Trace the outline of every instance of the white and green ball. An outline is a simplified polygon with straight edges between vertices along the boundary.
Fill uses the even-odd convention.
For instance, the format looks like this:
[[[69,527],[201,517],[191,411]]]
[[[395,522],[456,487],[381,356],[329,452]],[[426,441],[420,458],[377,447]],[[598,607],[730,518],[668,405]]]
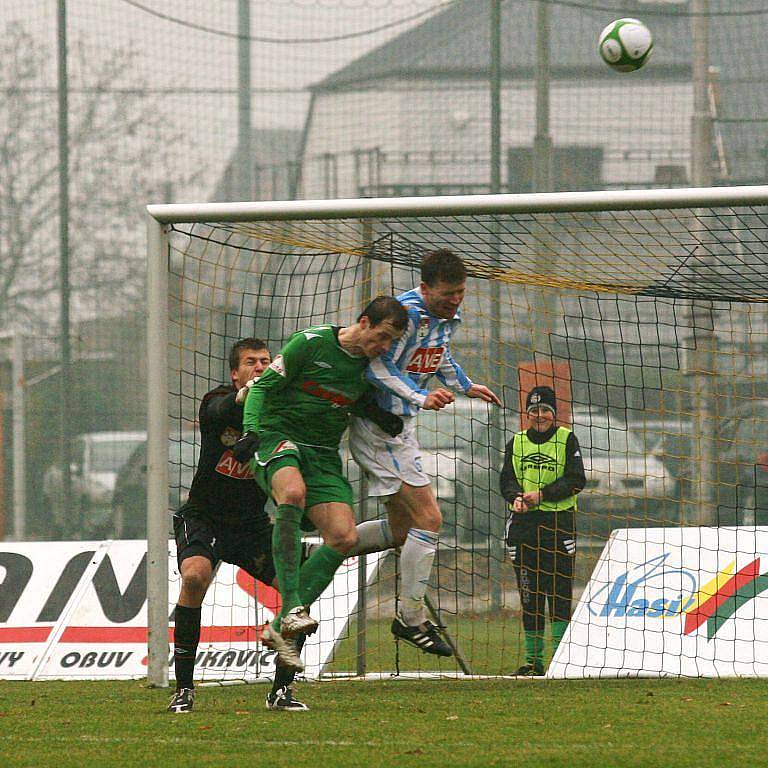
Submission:
[[[600,35],[598,44],[601,57],[612,69],[621,72],[627,72],[634,71],[642,67],[648,60],[653,49],[653,38],[648,28],[641,21],[631,18],[624,18],[613,21],[605,27]]]

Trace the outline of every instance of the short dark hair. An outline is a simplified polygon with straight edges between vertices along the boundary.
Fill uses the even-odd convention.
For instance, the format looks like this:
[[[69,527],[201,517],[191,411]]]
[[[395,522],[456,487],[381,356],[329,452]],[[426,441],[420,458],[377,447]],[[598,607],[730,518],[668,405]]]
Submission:
[[[229,361],[230,371],[234,371],[239,367],[241,354],[246,350],[260,350],[264,349],[270,352],[267,343],[261,339],[253,337],[250,337],[241,339],[234,344],[231,349],[229,355]]]
[[[450,284],[457,284],[465,281],[467,277],[466,268],[461,258],[451,250],[445,249],[439,249],[425,253],[421,265],[421,280],[427,285],[432,287],[441,281]]]
[[[374,327],[385,321],[390,321],[395,330],[404,331],[408,323],[408,315],[406,310],[400,302],[395,298],[391,296],[378,296],[370,302],[363,310],[357,318],[358,322],[362,317],[366,316]]]

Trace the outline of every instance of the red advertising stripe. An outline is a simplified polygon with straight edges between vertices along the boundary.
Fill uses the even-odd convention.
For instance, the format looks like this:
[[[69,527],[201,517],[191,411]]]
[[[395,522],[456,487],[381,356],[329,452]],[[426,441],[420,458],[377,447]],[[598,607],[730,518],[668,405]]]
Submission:
[[[759,557],[738,572],[713,595],[695,609],[687,614],[684,627],[684,634],[690,634],[714,614],[718,607],[735,594],[738,589],[756,578],[759,574],[760,559]]]
[[[60,639],[61,643],[146,643],[148,632],[146,627],[111,626],[105,627],[84,627],[70,626],[65,629]],[[234,643],[253,642],[259,639],[261,635],[262,627],[246,626],[212,626],[201,628],[200,642],[230,642]],[[169,641],[173,642],[173,629],[169,633]]]
[[[2,627],[0,630],[0,643],[33,643],[46,642],[53,628],[51,627]]]

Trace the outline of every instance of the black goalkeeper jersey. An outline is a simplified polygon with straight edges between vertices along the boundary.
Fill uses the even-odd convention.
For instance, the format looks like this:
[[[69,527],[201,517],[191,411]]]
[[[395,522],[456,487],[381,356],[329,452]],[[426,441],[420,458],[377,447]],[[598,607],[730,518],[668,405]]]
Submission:
[[[199,422],[201,437],[201,449],[197,467],[192,483],[188,500],[178,512],[183,516],[205,515],[214,518],[224,517],[228,518],[254,515],[268,520],[265,510],[266,497],[256,483],[249,465],[238,463],[232,453],[232,447],[242,432],[243,407],[234,401],[238,390],[232,385],[223,384],[210,391],[203,397],[199,411]]]

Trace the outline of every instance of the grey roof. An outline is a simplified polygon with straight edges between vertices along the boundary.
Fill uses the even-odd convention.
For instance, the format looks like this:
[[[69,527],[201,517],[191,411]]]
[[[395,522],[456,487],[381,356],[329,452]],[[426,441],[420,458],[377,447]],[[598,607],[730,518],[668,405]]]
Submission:
[[[731,182],[745,183],[765,180],[768,175],[768,56],[764,56],[764,27],[768,17],[767,0],[710,0],[710,63],[720,70],[719,130],[725,146]],[[439,13],[347,65],[314,86],[316,92],[371,87],[387,79],[429,78],[442,80],[488,77],[490,53],[489,42],[489,3],[484,0],[458,0]],[[597,38],[602,28],[614,18],[630,15],[645,20],[654,35],[654,49],[650,65],[627,77],[642,80],[690,78],[693,55],[690,2],[681,3],[604,0],[597,5],[610,10],[594,10],[551,0],[549,5],[551,24],[551,75],[553,79],[606,79],[619,77],[600,61],[597,51]],[[502,3],[502,72],[504,77],[533,78],[535,71],[538,3],[534,0],[507,0]]]
[[[490,57],[489,32],[489,3],[484,0],[460,0],[417,26],[352,62],[314,86],[315,90],[322,91],[394,77],[487,77]],[[630,1],[621,4],[621,11],[608,12],[555,4],[550,4],[552,66],[553,77],[617,77],[600,59],[597,52],[597,39],[604,26],[613,19],[624,16],[643,16],[649,5]],[[536,61],[536,35],[538,4],[532,0],[508,0],[502,4],[502,69],[506,75],[532,76]],[[635,73],[633,77],[653,78],[676,73],[688,76],[692,54],[688,17],[678,12],[685,5],[673,7],[669,14],[649,21],[654,37],[653,66]]]

